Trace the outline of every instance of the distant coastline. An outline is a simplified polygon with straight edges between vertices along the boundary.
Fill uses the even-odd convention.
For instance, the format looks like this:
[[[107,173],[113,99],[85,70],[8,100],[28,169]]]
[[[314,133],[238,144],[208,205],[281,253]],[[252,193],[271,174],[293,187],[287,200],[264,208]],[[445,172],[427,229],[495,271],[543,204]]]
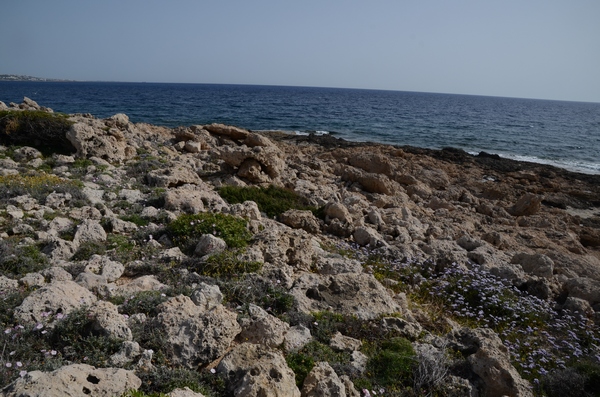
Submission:
[[[0,74],[0,81],[20,81],[43,82],[71,82],[75,80],[55,79],[43,78],[25,75],[7,74]]]

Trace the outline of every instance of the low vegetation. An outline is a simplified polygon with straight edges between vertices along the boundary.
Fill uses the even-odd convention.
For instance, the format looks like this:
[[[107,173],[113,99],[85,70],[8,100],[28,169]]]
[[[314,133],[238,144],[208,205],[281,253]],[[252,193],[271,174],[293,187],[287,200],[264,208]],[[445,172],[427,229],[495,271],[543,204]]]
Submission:
[[[254,201],[258,206],[259,210],[271,218],[279,216],[284,212],[291,209],[299,209],[316,211],[317,209],[308,205],[308,201],[303,197],[291,190],[271,185],[267,187],[245,187],[227,186],[219,189],[219,193],[225,200],[231,204],[242,203],[245,201]]]
[[[67,132],[73,123],[69,120],[67,115],[58,113],[50,113],[42,111],[0,111],[0,144],[9,145],[24,145],[31,146],[36,148],[45,154],[59,153],[66,154],[73,154],[76,150],[66,137]]]

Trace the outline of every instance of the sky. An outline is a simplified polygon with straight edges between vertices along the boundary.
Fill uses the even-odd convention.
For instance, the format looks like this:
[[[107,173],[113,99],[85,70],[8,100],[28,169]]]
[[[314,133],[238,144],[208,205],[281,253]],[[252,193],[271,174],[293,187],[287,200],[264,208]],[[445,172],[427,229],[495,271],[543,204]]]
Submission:
[[[93,1],[71,0],[3,0],[0,15],[0,74],[24,74],[38,77],[98,81],[215,83],[358,88],[600,102],[600,0],[505,0],[501,1],[469,0],[313,0],[293,1],[271,0],[109,0]]]

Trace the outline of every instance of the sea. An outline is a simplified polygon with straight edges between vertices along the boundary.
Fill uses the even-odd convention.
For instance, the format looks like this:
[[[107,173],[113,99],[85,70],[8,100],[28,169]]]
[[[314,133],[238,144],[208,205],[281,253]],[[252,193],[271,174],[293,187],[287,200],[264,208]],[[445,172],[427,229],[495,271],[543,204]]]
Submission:
[[[600,103],[575,102],[448,94],[377,90],[306,87],[204,84],[89,82],[46,82],[4,81],[0,84],[0,101],[20,103],[26,96],[57,112],[72,113],[89,113],[101,119],[119,113],[126,113],[132,122],[142,122],[171,127],[213,123],[225,123],[257,131],[276,130],[297,134],[328,134],[351,141],[376,142],[402,146],[406,145],[436,149],[448,147],[459,148],[473,154],[483,152],[513,159],[553,165],[573,171],[600,175]]]

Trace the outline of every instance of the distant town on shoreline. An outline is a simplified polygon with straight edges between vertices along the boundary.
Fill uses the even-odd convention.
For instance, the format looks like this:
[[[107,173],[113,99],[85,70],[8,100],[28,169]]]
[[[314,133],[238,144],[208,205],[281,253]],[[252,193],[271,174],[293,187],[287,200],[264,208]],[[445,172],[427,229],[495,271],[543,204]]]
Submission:
[[[72,80],[43,78],[25,75],[7,74],[0,74],[0,81],[21,81],[44,82],[59,82],[74,81]]]

